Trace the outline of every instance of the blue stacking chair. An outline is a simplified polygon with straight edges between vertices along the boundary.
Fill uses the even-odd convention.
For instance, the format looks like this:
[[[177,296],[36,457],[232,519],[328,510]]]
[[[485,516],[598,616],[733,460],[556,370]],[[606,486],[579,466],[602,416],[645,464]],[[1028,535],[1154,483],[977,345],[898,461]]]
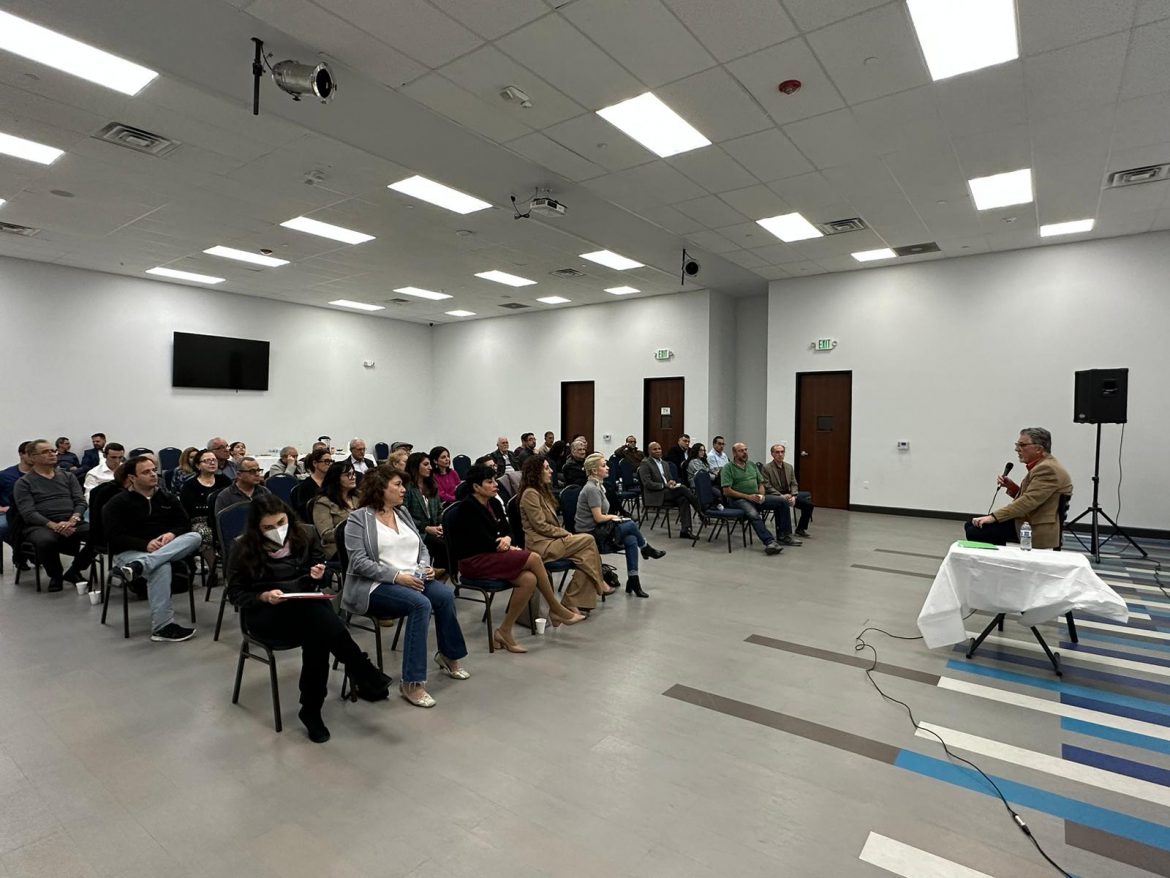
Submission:
[[[384,442],[377,442],[374,447],[375,453],[375,460],[379,465],[386,462],[388,460],[390,453],[390,448],[388,443]]]
[[[470,457],[464,454],[458,454],[452,460],[452,466],[455,470],[461,479],[465,478],[467,472],[471,465],[471,461]]]
[[[291,494],[297,483],[297,479],[288,475],[279,475],[265,480],[265,486],[269,491],[286,503],[290,502]]]
[[[728,552],[731,553],[731,534],[736,525],[740,526],[744,547],[746,548],[751,535],[746,514],[741,509],[715,509],[716,497],[709,473],[700,472],[695,474],[694,485],[696,495],[707,521],[714,522],[714,527],[708,537],[709,543],[722,531],[726,531]],[[705,520],[696,534],[696,540],[707,522]]]
[[[180,463],[181,451],[178,447],[168,446],[160,449],[158,453],[160,468],[164,470],[172,470],[178,468]]]
[[[245,529],[251,504],[247,502],[240,502],[227,507],[216,515],[215,537],[217,542],[217,552],[222,560],[224,572],[223,585],[213,640],[218,640],[220,635],[228,590],[229,554],[236,541],[243,533]]]

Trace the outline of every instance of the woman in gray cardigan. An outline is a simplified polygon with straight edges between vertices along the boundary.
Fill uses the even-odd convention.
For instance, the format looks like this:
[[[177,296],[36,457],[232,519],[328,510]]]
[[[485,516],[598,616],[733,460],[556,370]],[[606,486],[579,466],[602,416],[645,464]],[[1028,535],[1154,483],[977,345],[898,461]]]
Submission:
[[[439,651],[434,656],[439,668],[451,678],[463,681],[470,676],[460,663],[468,653],[454,607],[454,591],[449,585],[434,580],[428,552],[411,517],[402,507],[407,489],[402,473],[385,466],[367,472],[360,487],[359,507],[349,515],[345,529],[345,543],[349,558],[342,599],[343,606],[350,612],[378,617],[406,617],[403,655],[401,695],[414,706],[433,707],[436,701],[425,691],[427,659],[427,622],[434,614]]]

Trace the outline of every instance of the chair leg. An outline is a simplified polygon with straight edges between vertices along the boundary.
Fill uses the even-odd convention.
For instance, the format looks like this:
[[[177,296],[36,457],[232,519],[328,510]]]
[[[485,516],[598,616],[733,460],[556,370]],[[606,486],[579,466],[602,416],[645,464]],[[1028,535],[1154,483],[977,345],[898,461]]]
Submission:
[[[1047,643],[1037,628],[1034,625],[1031,630],[1035,638],[1052,664],[1055,674],[1059,677],[1063,676],[1059,661],[1059,655],[1052,652]]]
[[[1070,639],[1074,644],[1079,642],[1073,614],[1071,611],[1065,615],[1067,623]]]
[[[383,651],[382,628],[378,620],[373,620],[373,625],[375,637],[376,657],[376,665],[380,672],[383,670]]]
[[[267,654],[270,676],[270,680],[274,718],[274,726],[277,733],[282,732],[282,725],[279,692],[279,685],[277,676],[275,656],[272,650],[266,647],[265,650]]]
[[[188,589],[191,623],[192,627],[196,627],[196,605],[194,593],[196,589],[195,581],[193,576],[189,576],[188,583]]]
[[[400,617],[398,620],[393,640],[392,641],[391,650],[396,651],[402,631],[405,617]]]
[[[998,614],[976,639],[971,643],[965,657],[970,659],[974,653],[986,638],[997,625],[1002,625],[1005,614]]]
[[[489,654],[495,651],[495,644],[491,613],[491,604],[494,597],[490,592],[485,595],[485,605],[484,620],[486,624],[489,647]]]
[[[102,611],[100,619],[100,624],[105,625],[106,623],[110,593],[113,587],[112,576],[107,581],[102,584]]]
[[[129,639],[130,635],[129,622],[128,595],[129,590],[128,583],[123,583],[122,594],[124,633],[124,639]]]
[[[221,597],[213,639],[213,640],[218,642],[220,635],[226,602],[226,597],[227,589],[225,584]]]
[[[239,700],[239,696],[241,685],[244,666],[246,660],[249,655],[249,645],[245,638],[241,644],[238,660],[233,692],[232,699],[232,704],[237,704]]]

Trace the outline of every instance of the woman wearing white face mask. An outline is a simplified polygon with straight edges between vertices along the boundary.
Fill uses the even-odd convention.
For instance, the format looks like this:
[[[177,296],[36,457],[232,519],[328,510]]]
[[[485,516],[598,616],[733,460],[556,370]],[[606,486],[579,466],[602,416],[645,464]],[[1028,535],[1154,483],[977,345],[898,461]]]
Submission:
[[[290,507],[274,495],[261,495],[251,503],[247,528],[229,552],[228,599],[242,611],[241,623],[257,637],[301,645],[302,651],[299,716],[312,741],[322,743],[331,737],[320,715],[326,695],[331,653],[344,663],[358,696],[371,702],[388,698],[388,678],[381,673],[355,643],[328,599],[296,598],[297,594],[316,592],[325,573],[324,555],[312,527],[298,524]]]

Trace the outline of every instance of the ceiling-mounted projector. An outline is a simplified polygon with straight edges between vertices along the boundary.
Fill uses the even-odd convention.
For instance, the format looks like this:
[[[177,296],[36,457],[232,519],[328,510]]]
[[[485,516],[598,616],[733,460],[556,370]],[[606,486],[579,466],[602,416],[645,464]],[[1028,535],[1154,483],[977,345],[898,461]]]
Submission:
[[[567,209],[565,205],[550,197],[544,196],[537,196],[532,198],[529,204],[529,212],[532,214],[555,217],[563,216],[567,213]]]

